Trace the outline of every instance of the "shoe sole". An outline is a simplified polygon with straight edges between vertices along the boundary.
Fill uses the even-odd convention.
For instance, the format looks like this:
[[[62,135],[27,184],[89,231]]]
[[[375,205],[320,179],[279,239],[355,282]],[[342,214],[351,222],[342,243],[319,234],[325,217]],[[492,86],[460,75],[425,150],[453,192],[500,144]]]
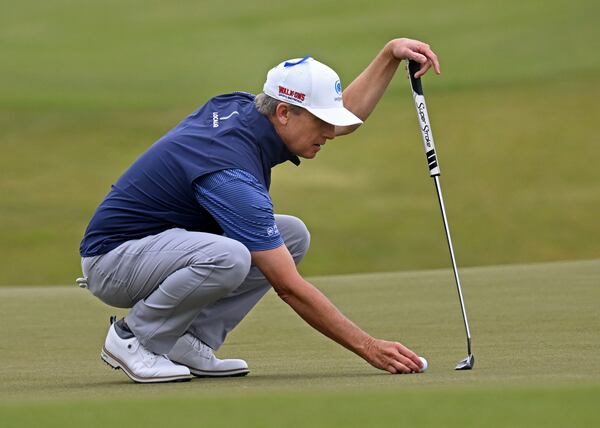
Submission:
[[[137,383],[154,383],[177,382],[181,382],[190,381],[193,377],[190,375],[162,376],[163,377],[140,377],[131,372],[127,366],[103,347],[100,356],[103,361],[115,370],[122,369],[125,374],[132,380]]]
[[[206,371],[196,370],[188,367],[192,375],[198,378],[221,377],[242,377],[248,375],[251,371],[248,369],[243,369],[223,371]]]
[[[229,370],[215,371],[206,371],[187,366],[193,376],[200,378],[217,377],[242,377],[247,375],[251,372],[248,368],[240,369]],[[174,360],[171,360],[173,363],[186,366],[183,364]]]

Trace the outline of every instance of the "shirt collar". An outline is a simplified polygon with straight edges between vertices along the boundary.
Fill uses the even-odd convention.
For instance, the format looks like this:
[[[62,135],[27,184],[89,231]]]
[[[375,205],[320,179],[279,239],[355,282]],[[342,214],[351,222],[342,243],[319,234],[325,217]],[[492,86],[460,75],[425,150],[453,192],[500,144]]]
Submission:
[[[257,141],[262,152],[267,156],[270,163],[270,168],[287,161],[290,161],[296,165],[300,165],[300,160],[297,156],[290,152],[282,139],[277,133],[273,125],[268,118],[255,109],[254,110],[257,117],[255,121]]]

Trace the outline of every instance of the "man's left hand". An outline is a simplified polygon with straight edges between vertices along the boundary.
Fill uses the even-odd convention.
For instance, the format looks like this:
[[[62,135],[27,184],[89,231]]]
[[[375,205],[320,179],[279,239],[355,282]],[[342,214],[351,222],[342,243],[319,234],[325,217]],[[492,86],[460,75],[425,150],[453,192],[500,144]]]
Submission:
[[[415,61],[421,64],[420,70],[415,74],[415,78],[418,78],[425,74],[432,66],[437,74],[441,73],[440,65],[436,54],[431,49],[429,45],[421,41],[405,38],[398,38],[390,41],[387,45],[387,47],[394,58],[398,60],[406,59]]]

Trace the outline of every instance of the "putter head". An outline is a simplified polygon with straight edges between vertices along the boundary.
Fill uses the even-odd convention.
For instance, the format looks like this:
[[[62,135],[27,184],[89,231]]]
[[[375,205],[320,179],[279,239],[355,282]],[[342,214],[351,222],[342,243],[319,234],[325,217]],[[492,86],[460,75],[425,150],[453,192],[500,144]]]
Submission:
[[[455,368],[455,370],[470,370],[473,368],[475,361],[473,354],[469,354],[466,358],[460,361]]]

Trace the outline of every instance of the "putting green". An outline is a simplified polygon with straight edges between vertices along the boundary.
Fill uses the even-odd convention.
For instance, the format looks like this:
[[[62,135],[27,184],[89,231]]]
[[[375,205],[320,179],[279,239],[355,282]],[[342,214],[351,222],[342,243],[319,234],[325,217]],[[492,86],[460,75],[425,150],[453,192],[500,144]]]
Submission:
[[[100,426],[129,423],[200,423],[206,426],[390,426],[408,424],[412,426],[594,426],[600,422],[597,406],[600,395],[600,340],[598,303],[600,299],[600,260],[571,262],[470,268],[461,271],[466,302],[474,338],[475,370],[468,372],[454,372],[453,365],[465,355],[465,338],[451,272],[446,270],[319,277],[311,278],[349,317],[375,336],[400,340],[429,359],[430,369],[424,374],[391,376],[372,368],[360,359],[314,332],[271,292],[232,334],[218,355],[246,357],[253,371],[248,377],[216,380],[198,379],[188,383],[138,386],[100,362],[98,354],[112,310],[78,287],[0,287],[0,401],[1,426]]]

